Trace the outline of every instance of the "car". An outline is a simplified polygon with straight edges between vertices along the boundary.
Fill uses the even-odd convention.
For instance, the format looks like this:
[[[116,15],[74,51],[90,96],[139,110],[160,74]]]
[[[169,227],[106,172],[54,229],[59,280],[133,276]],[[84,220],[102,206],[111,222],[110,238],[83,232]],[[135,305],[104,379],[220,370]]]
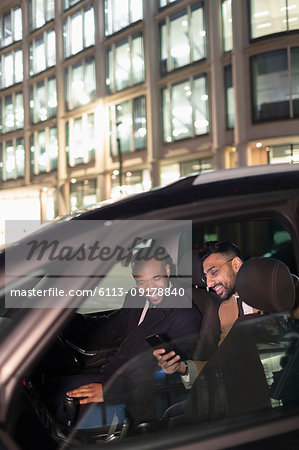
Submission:
[[[1,254],[0,382],[1,386],[0,436],[2,448],[97,448],[103,446],[134,449],[151,448],[255,448],[276,447],[297,448],[299,440],[299,396],[295,381],[298,374],[298,312],[291,311],[293,301],[298,307],[299,244],[299,164],[248,167],[190,175],[170,185],[65,217],[14,243],[14,231],[19,224],[8,222],[6,232],[11,243]],[[104,404],[95,404],[83,421],[75,422],[76,405],[68,398],[65,407],[70,409],[70,421],[64,425],[58,423],[44,393],[44,384],[58,377],[96,370],[102,365],[107,353],[116,350],[107,344],[90,346],[89,329],[79,327],[86,317],[101,317],[111,311],[120,309],[128,292],[137,293],[130,266],[133,252],[141,250],[146,252],[155,247],[165,250],[173,265],[173,275],[180,281],[176,292],[192,293],[192,260],[205,241],[222,240],[238,243],[245,261],[251,261],[252,257],[281,262],[288,272],[288,286],[278,312],[274,310],[234,327],[202,372],[191,391],[186,391],[178,377],[157,371],[154,377],[155,387],[152,398],[156,413],[155,420],[149,421],[143,419],[144,407],[140,413],[140,419],[135,426],[127,415],[124,398],[114,399],[114,408]],[[268,407],[246,408],[245,398],[257,396],[260,376],[270,393],[271,403]],[[138,372],[146,356],[144,351],[118,369],[107,385],[107,392],[114,392],[115,383],[123,376],[128,365]],[[165,410],[182,400],[187,403],[183,416],[165,419]],[[265,287],[271,278],[264,276],[256,283],[262,300]],[[234,414],[228,412],[233,397],[236,407]],[[251,364],[250,348],[254,348],[255,362]],[[227,375],[233,385],[226,389]],[[236,349],[225,354],[224,348]],[[234,376],[239,370],[240,378]],[[270,302],[274,296],[272,288]]]

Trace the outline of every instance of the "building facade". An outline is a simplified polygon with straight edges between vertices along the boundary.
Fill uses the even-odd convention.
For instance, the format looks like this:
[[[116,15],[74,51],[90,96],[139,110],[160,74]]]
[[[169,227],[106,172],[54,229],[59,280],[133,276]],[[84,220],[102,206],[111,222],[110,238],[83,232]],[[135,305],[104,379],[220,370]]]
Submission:
[[[51,219],[57,215],[103,200],[145,190],[153,186],[164,185],[190,172],[257,164],[299,161],[299,0],[5,0],[1,0],[0,11],[0,202],[3,218]]]

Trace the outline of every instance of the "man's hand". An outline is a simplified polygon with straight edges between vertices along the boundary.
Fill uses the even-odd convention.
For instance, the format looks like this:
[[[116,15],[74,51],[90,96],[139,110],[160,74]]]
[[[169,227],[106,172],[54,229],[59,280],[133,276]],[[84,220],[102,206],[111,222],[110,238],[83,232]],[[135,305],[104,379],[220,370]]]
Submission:
[[[170,353],[165,353],[165,349],[158,349],[153,352],[153,354],[156,358],[158,362],[159,367],[160,367],[164,370],[166,374],[174,374],[172,373],[178,372],[182,374],[184,374],[186,370],[185,363],[180,360],[181,359],[179,355],[176,355],[174,351],[168,352]]]
[[[81,404],[86,404],[94,402],[104,402],[102,384],[100,383],[91,383],[89,384],[80,386],[80,387],[66,393],[67,396],[77,398],[86,397],[79,400],[80,405]]]

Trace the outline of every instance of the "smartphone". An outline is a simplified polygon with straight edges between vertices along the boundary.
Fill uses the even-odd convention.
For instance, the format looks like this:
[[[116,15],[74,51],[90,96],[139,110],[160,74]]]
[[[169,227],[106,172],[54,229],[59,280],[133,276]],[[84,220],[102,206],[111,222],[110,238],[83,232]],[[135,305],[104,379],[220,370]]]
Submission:
[[[148,343],[154,348],[152,349],[157,349],[161,348],[165,349],[166,353],[173,351],[177,354],[175,355],[181,355],[181,352],[175,344],[171,342],[169,342],[169,338],[167,336],[158,334],[155,334],[148,336],[145,338]]]

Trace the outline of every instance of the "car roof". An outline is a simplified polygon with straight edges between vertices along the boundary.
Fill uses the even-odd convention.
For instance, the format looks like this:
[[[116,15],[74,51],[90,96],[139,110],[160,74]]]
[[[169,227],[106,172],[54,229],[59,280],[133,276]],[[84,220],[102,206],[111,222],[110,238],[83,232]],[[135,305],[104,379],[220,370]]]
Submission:
[[[79,213],[75,219],[83,220],[112,219],[119,219],[133,217],[151,211],[178,205],[187,204],[196,201],[232,196],[236,197],[242,195],[293,189],[299,189],[299,164],[279,164],[275,165],[264,165],[244,167],[235,169],[227,169],[204,173],[197,174],[188,176],[164,187],[154,188],[150,191],[128,197],[112,203],[108,205],[98,207],[86,212]]]

